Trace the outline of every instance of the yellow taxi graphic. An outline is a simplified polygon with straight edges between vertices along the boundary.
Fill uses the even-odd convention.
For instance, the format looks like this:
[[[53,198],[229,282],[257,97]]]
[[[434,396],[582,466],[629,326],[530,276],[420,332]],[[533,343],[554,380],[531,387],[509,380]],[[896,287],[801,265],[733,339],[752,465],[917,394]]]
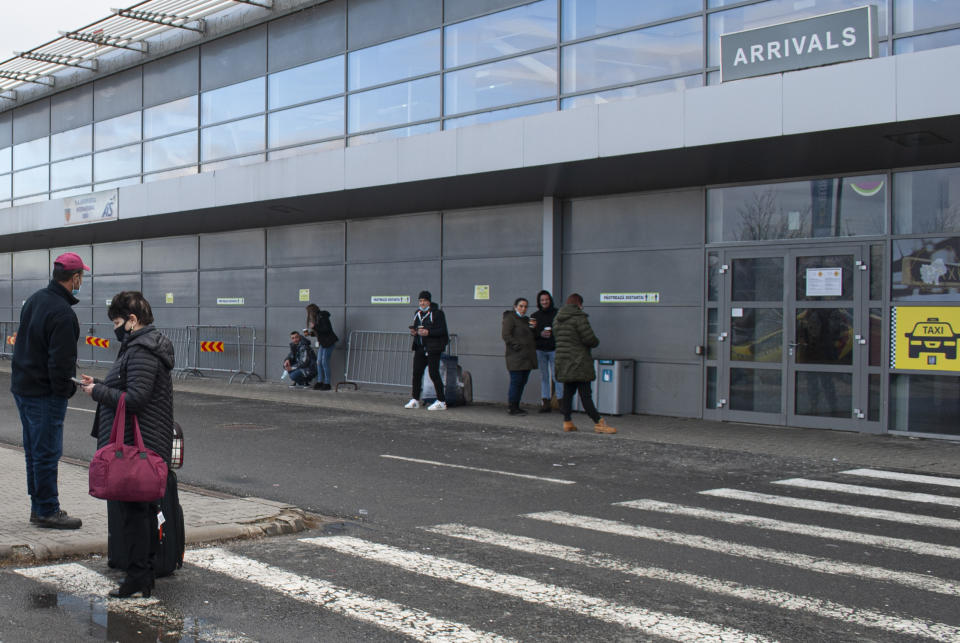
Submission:
[[[925,321],[917,322],[912,331],[905,334],[909,341],[909,358],[918,358],[921,352],[932,353],[942,353],[946,359],[957,359],[957,339],[960,338],[960,333],[955,333],[949,323],[940,321],[935,317],[930,317]]]

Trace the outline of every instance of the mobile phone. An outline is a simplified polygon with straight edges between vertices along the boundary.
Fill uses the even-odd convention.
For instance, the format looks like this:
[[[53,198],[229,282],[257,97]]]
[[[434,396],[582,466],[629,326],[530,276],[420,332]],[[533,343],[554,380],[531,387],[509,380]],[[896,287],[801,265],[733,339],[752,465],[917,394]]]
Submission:
[[[83,380],[76,377],[71,377],[70,379],[76,384],[81,386],[85,384]]]

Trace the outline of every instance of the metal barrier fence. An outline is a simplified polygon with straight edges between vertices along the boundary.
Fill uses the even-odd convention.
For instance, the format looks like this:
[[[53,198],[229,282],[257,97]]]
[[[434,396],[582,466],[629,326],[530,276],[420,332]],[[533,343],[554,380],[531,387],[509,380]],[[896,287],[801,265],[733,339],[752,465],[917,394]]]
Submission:
[[[348,340],[345,376],[346,383],[397,386],[409,386],[413,365],[412,338],[410,334],[405,332],[351,331]],[[450,334],[450,341],[444,353],[453,356],[458,356],[458,336]]]
[[[263,380],[255,371],[256,333],[254,328],[238,326],[217,326],[199,325],[184,327],[187,331],[187,361],[178,372],[178,378],[193,375],[203,376],[204,372],[230,374],[230,383],[239,375],[241,384],[252,377]]]
[[[0,345],[0,359],[12,359],[14,346],[13,341],[15,339],[19,324],[18,322],[0,322],[0,341],[2,341],[2,345]]]

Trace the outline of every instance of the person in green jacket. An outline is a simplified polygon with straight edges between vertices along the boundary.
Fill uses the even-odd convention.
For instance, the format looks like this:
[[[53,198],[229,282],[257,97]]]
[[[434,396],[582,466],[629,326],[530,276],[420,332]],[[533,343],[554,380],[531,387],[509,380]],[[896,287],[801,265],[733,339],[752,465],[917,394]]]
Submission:
[[[526,315],[529,302],[524,298],[518,298],[515,302],[512,310],[508,310],[503,313],[501,335],[505,345],[505,355],[506,365],[510,375],[510,383],[508,397],[510,415],[526,415],[519,405],[530,371],[537,368],[536,343],[535,329],[536,321]]]
[[[576,431],[577,427],[573,424],[571,415],[573,396],[578,392],[584,410],[595,423],[594,429],[595,433],[614,434],[616,429],[608,425],[598,412],[592,400],[591,382],[596,378],[590,350],[600,344],[589,323],[587,314],[582,310],[583,299],[579,294],[573,293],[566,300],[566,305],[559,310],[554,320],[553,331],[556,343],[556,379],[564,385],[561,406],[564,421],[563,425],[564,431]]]

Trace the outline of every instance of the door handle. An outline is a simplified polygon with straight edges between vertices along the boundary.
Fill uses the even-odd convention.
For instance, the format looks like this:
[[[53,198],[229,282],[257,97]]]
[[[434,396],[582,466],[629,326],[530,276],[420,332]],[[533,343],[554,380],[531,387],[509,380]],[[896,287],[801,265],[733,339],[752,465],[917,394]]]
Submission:
[[[857,333],[854,337],[854,338],[857,343],[861,345],[866,345],[867,341],[862,335],[858,334]]]
[[[717,337],[717,341],[722,342],[728,337],[728,333],[726,332],[721,332]]]

